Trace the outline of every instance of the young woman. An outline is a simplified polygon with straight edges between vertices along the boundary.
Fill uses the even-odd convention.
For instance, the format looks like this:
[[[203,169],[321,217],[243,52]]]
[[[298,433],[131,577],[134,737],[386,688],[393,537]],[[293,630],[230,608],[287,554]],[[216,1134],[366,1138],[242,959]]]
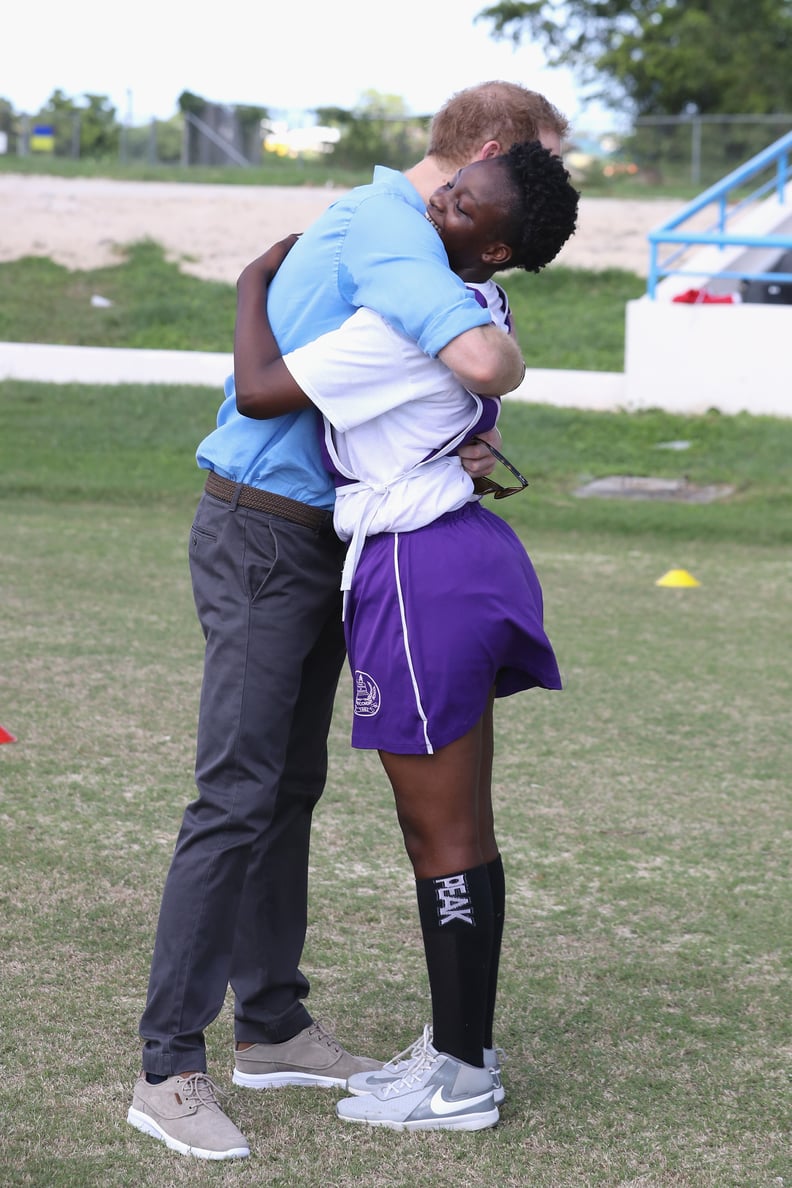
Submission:
[[[345,631],[354,690],[353,746],[378,750],[393,790],[405,846],[413,867],[432,999],[432,1027],[413,1048],[413,1059],[350,1080],[353,1095],[337,1104],[340,1118],[403,1129],[481,1129],[498,1121],[492,1030],[505,901],[503,869],[495,836],[491,798],[494,698],[533,687],[561,688],[555,655],[544,631],[541,588],[528,555],[508,524],[484,507],[453,450],[497,421],[500,401],[468,393],[440,362],[427,356],[370,310],[359,309],[341,328],[281,358],[266,317],[266,287],[296,237],[289,237],[248,266],[240,276],[234,350],[238,410],[249,417],[268,418],[312,403],[321,411],[327,464],[336,479],[335,531],[350,542],[344,574]],[[431,197],[426,216],[441,236],[451,267],[468,282],[480,286],[480,298],[507,329],[510,321],[505,295],[490,277],[505,267],[538,271],[552,260],[575,229],[578,196],[560,159],[533,142],[467,167]]]

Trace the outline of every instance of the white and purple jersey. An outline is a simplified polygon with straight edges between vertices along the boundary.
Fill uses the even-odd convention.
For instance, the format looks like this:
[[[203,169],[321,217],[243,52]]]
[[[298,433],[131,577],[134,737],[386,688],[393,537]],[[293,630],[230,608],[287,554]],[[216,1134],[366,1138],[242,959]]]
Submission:
[[[337,330],[283,357],[292,375],[325,417],[325,444],[336,480],[335,526],[339,536],[351,542],[343,579],[346,597],[345,631],[354,684],[353,745],[399,753],[431,753],[466,733],[482,715],[492,688],[501,696],[534,686],[561,688],[555,656],[542,626],[542,589],[522,544],[504,520],[481,507],[471,481],[453,452],[464,440],[496,423],[499,401],[470,394],[443,364],[431,358],[372,311],[363,308]],[[499,286],[487,285],[479,298],[508,326],[508,305]]]
[[[283,357],[292,376],[324,416],[325,461],[336,483],[335,528],[341,539],[351,541],[341,585],[348,591],[366,537],[380,532],[414,530],[476,498],[472,482],[453,451],[470,437],[495,425],[501,407],[498,399],[472,395],[440,361],[429,356],[370,309],[360,309],[338,329]],[[481,307],[488,309],[493,321],[507,331],[512,327],[506,293],[492,281],[471,287]]]
[[[371,310],[363,309],[354,314],[341,328],[283,357],[295,380],[324,416],[326,458],[337,483],[334,522],[338,536],[351,542],[341,586],[348,591],[366,537],[381,532],[414,530],[474,499],[473,484],[453,450],[477,431],[491,427],[497,419],[498,401],[469,394],[443,364],[425,354]]]

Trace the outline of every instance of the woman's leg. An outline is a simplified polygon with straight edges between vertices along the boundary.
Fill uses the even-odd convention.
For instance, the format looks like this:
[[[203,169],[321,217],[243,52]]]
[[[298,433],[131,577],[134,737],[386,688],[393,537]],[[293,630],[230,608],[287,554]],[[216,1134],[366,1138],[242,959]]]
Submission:
[[[498,973],[505,914],[505,883],[503,866],[494,832],[494,819],[491,796],[494,749],[493,707],[494,690],[481,723],[482,727],[479,777],[479,836],[489,879],[493,908],[493,935],[484,1035],[484,1048],[494,1048],[493,1026],[497,992]]]
[[[479,841],[479,780],[481,755],[482,721],[464,736],[432,754],[396,754],[380,751],[381,760],[393,788],[397,812],[406,850],[411,861],[416,878],[421,879],[450,874],[457,870],[478,865],[485,861]]]
[[[472,1065],[482,1066],[487,1018],[493,934],[493,909],[488,868],[493,846],[491,807],[482,806],[480,794],[481,769],[491,767],[491,730],[487,741],[486,716],[466,735],[431,755],[401,755],[379,752],[393,789],[404,842],[415,872],[417,896],[432,998],[434,1047]],[[484,839],[480,835],[482,815],[489,822]],[[483,799],[489,800],[488,786]]]
[[[478,791],[478,829],[483,861],[488,864],[497,858],[499,853],[494,831],[494,816],[492,804],[492,776],[494,753],[494,725],[493,721],[494,689],[490,695],[486,709],[479,724],[480,733]]]

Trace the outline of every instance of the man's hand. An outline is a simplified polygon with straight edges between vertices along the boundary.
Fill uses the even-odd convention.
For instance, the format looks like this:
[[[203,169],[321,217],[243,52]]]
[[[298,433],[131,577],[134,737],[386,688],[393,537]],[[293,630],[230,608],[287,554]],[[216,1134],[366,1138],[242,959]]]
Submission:
[[[494,469],[496,465],[496,460],[483,444],[476,442],[457,447],[457,453],[461,460],[463,468],[473,479],[488,476]],[[502,443],[502,437],[496,426],[489,430],[477,434],[478,438],[491,444],[496,448],[500,450]]]

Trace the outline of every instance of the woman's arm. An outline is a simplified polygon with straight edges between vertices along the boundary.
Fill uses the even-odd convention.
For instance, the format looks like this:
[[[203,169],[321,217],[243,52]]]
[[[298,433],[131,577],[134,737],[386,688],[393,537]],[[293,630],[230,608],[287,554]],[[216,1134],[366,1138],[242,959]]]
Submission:
[[[237,282],[237,310],[234,335],[234,377],[237,409],[241,415],[256,419],[267,419],[312,406],[311,402],[298,386],[283,363],[280,350],[271,329],[267,313],[267,289],[279,266],[297,240],[298,235],[290,235],[272,246],[243,270]]]

